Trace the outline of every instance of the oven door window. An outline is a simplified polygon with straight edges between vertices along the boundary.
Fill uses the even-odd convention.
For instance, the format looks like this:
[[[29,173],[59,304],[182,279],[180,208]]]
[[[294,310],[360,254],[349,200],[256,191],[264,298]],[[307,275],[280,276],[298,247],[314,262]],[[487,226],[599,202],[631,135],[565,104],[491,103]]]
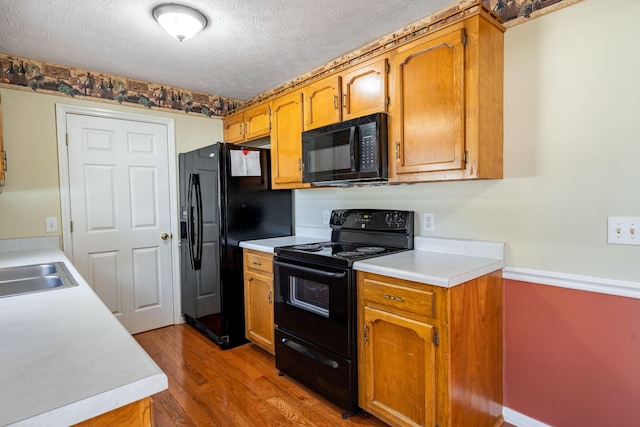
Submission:
[[[304,310],[317,314],[329,319],[329,301],[330,291],[328,285],[294,276],[289,276],[289,304]]]

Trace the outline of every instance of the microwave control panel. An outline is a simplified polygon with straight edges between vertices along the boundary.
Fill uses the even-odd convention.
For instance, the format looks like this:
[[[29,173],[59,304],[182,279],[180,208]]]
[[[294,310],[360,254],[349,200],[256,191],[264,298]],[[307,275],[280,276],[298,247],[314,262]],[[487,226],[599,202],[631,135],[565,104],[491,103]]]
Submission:
[[[377,142],[375,125],[373,122],[359,126],[360,142],[360,171],[376,171],[377,169],[378,156],[377,151]]]

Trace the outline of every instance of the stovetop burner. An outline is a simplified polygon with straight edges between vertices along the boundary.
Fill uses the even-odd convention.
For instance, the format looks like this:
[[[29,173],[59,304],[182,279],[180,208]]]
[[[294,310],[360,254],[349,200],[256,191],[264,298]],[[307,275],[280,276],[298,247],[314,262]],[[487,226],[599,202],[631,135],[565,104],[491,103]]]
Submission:
[[[360,247],[356,248],[356,252],[365,253],[377,253],[382,252],[386,249],[382,247],[368,246],[366,247]]]
[[[307,244],[295,245],[291,247],[291,249],[303,251],[310,251],[308,252],[320,251],[323,247],[324,246],[320,243],[314,243],[310,244]]]
[[[349,251],[339,252],[335,254],[335,256],[340,257],[350,257],[361,256],[362,254],[362,252],[360,252],[356,250],[357,251]]]

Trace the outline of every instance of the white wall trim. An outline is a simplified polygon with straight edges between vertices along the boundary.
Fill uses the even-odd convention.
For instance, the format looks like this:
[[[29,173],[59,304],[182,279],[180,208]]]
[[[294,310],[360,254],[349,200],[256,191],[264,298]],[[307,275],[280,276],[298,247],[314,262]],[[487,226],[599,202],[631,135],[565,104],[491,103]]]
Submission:
[[[505,267],[503,270],[503,278],[537,284],[547,285],[592,292],[640,299],[640,282],[623,281],[610,279],[584,276],[562,273],[520,268],[512,267]]]
[[[165,125],[167,130],[169,183],[177,183],[177,167],[175,133],[175,120],[171,118],[160,117],[140,114],[134,114],[110,110],[69,105],[56,103],[56,119],[58,150],[58,161],[60,188],[62,225],[61,225],[63,248],[65,255],[73,261],[73,253],[70,224],[71,219],[68,156],[66,142],[66,136],[67,130],[66,119],[67,114],[75,114],[106,118],[126,120]],[[173,209],[170,216],[172,238],[173,300],[173,311],[174,323],[182,323],[181,309],[179,227],[178,209]],[[170,206],[178,206],[177,185],[169,185],[169,192]]]
[[[541,422],[527,416],[511,409],[507,407],[503,407],[502,414],[505,422],[512,424],[518,427],[552,427],[549,425]]]

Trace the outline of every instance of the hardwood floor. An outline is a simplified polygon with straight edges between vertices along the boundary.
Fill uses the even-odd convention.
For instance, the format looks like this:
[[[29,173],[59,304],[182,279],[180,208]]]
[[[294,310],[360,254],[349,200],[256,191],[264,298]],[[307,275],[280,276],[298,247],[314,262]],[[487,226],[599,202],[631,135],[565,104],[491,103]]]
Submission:
[[[289,426],[326,427],[339,425],[350,426],[387,426],[383,422],[370,415],[362,413],[343,421],[340,409],[299,385],[287,377],[279,377],[272,356],[251,344],[224,351],[188,325],[181,324],[159,329],[133,336],[169,377],[169,389],[153,396],[155,404],[155,420],[158,427],[174,426],[221,427]]]

